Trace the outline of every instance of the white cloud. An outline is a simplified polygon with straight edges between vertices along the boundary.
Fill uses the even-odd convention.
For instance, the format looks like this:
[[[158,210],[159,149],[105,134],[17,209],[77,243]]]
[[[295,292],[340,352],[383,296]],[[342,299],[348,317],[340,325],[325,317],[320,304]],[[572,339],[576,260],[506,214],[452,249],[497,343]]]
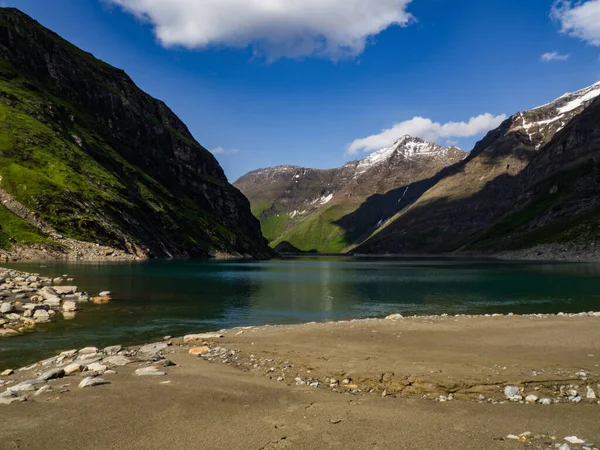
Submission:
[[[252,47],[255,54],[272,59],[287,57],[321,56],[336,59],[355,56],[363,51],[369,38],[394,25],[407,26],[414,18],[406,9],[412,0],[105,0],[153,24],[155,34],[162,45],[201,49],[211,46]]]
[[[569,0],[557,0],[552,6],[551,17],[561,23],[561,32],[574,36],[595,46],[600,46],[600,0],[578,1],[575,3]]]
[[[222,147],[215,147],[217,148],[208,149],[213,155],[217,155],[234,154],[239,153],[239,149],[226,149]]]
[[[497,127],[508,117],[504,114],[496,116],[486,113],[472,118],[467,122],[449,122],[442,124],[435,122],[428,118],[418,117],[396,124],[391,128],[382,131],[378,134],[355,140],[348,147],[348,154],[355,154],[360,151],[369,152],[382,149],[391,146],[396,140],[405,135],[422,138],[426,141],[437,142],[441,139],[448,138],[458,138],[471,137],[490,130]]]
[[[557,52],[549,52],[542,54],[540,58],[543,62],[564,61],[568,60],[570,56],[569,54],[561,54]]]

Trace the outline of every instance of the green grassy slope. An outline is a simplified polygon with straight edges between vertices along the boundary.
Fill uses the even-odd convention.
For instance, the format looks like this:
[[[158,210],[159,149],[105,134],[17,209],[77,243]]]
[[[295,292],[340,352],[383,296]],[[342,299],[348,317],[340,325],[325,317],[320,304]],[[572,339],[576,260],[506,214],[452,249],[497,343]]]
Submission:
[[[228,184],[214,157],[194,140],[185,127],[166,106],[141,92],[124,73],[78,49],[14,9],[0,9],[0,43],[9,49],[0,64],[0,187],[67,237],[123,248],[129,244],[137,245],[157,256],[188,254],[200,257],[216,251],[263,252],[267,247],[250,212],[248,203],[238,191]],[[1,214],[0,224],[10,242],[24,235],[9,222],[7,214]],[[78,83],[56,82],[69,76]],[[15,37],[15,23],[23,34]],[[45,67],[44,59],[56,58]],[[31,61],[21,62],[21,57],[29,57]]]

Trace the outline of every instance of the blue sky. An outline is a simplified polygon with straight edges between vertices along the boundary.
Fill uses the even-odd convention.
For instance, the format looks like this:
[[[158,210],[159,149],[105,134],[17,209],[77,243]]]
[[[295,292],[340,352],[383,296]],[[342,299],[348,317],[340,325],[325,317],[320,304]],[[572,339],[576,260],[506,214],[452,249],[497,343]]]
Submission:
[[[12,0],[2,4],[19,8],[68,40],[114,66],[125,69],[142,89],[165,102],[182,118],[201,145],[214,150],[231,181],[250,170],[284,163],[327,169],[367,155],[406,131],[443,143],[455,142],[466,151],[505,116],[548,102],[564,93],[582,88],[600,80],[600,0],[589,0],[577,3],[536,0],[276,0],[51,0]]]

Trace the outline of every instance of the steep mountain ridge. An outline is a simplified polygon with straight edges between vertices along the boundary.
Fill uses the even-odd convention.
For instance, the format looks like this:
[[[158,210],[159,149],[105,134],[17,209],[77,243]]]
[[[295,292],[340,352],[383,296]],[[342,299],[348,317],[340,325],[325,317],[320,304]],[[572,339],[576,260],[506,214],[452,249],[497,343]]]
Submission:
[[[312,169],[293,166],[281,166],[253,171],[245,175],[234,183],[251,201],[253,213],[261,220],[263,232],[273,245],[286,241],[304,251],[340,252],[349,248],[368,236],[383,222],[393,215],[420,190],[413,188],[409,194],[406,190],[396,192],[396,188],[418,182],[421,190],[431,185],[441,171],[464,158],[467,154],[454,147],[444,147],[405,135],[396,141],[391,147],[380,150],[361,160],[352,161],[339,168],[326,170]]]
[[[194,139],[187,128],[166,105],[141,91],[123,71],[112,67],[69,43],[15,8],[0,8],[0,187],[33,214],[61,234],[53,236],[13,212],[2,211],[0,240],[4,249],[17,245],[51,246],[56,249],[66,246],[60,236],[104,245],[142,256],[209,256],[219,254],[266,256],[270,251],[261,235],[259,223],[251,214],[248,202],[241,193],[230,185],[216,159]]]
[[[386,226],[381,228],[369,239],[355,250],[359,252],[374,253],[448,252],[458,250],[477,250],[496,251],[503,247],[488,240],[487,245],[475,244],[491,228],[505,217],[526,206],[535,210],[537,205],[531,203],[529,190],[534,182],[532,176],[541,165],[552,166],[556,170],[566,167],[576,159],[570,151],[564,152],[562,158],[557,158],[556,141],[560,136],[569,140],[573,124],[600,94],[600,83],[584,89],[564,95],[550,103],[512,116],[478,143],[467,158],[410,206],[402,211]],[[521,245],[526,246],[534,243],[523,241]],[[590,131],[599,125],[589,125]]]

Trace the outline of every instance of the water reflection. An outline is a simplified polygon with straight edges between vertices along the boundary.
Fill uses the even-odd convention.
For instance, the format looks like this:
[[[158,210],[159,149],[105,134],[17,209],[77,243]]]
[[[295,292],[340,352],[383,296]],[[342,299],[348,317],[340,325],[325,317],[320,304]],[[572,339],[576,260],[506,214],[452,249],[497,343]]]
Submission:
[[[306,322],[376,316],[397,312],[404,314],[572,312],[600,310],[600,264],[542,264],[483,261],[359,259],[311,257],[263,262],[241,262],[156,261],[139,263],[101,264],[56,262],[12,264],[17,269],[49,275],[68,274],[75,277],[79,287],[93,294],[106,290],[113,291],[114,301],[107,305],[88,305],[74,317],[65,317],[39,328],[42,332],[0,341],[0,365],[38,359],[53,351],[88,345],[132,344],[159,338],[164,335],[177,335],[189,332],[253,324]]]

